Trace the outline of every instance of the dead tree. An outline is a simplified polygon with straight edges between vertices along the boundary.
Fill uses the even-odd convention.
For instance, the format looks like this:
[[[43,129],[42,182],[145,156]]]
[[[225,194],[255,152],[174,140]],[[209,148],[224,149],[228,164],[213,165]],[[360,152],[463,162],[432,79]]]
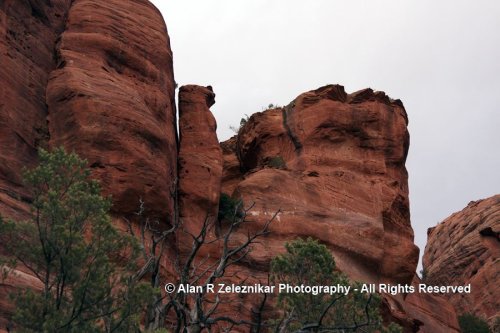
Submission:
[[[242,208],[242,201],[235,207],[230,219],[225,220],[222,227],[215,217],[207,216],[196,235],[183,229],[179,219],[175,218],[170,228],[162,230],[158,221],[153,221],[144,216],[145,208],[144,200],[140,199],[139,208],[136,214],[139,221],[139,231],[135,233],[131,222],[126,219],[130,233],[139,239],[144,263],[133,278],[139,280],[149,276],[152,287],[162,289],[160,265],[166,248],[173,245],[175,237],[182,233],[192,242],[190,249],[182,253],[178,249],[174,249],[175,254],[174,258],[170,258],[175,269],[175,275],[176,285],[191,285],[201,287],[203,291],[195,293],[176,292],[169,294],[164,292],[155,296],[148,307],[146,317],[146,328],[151,331],[165,326],[168,317],[171,323],[170,328],[175,332],[197,333],[206,330],[210,332],[212,327],[225,323],[228,332],[235,326],[246,325],[254,332],[258,333],[263,325],[262,318],[262,312],[268,296],[264,294],[262,300],[254,313],[255,321],[245,320],[218,315],[219,306],[235,300],[227,300],[218,293],[208,295],[206,286],[217,283],[222,278],[235,277],[226,273],[228,268],[244,260],[250,251],[253,244],[257,243],[259,238],[269,234],[269,225],[281,211],[277,211],[264,224],[261,229],[254,233],[247,233],[246,238],[236,245],[234,238],[236,231],[252,222],[248,217],[250,211],[254,205],[247,208]],[[218,257],[213,258],[199,255],[205,247],[220,245]],[[244,284],[247,278],[242,278],[239,283]]]
[[[168,239],[175,234],[179,226],[178,219],[174,217],[173,222],[168,229],[161,229],[161,223],[157,220],[152,220],[144,216],[145,208],[145,204],[141,197],[139,200],[139,208],[136,213],[139,227],[138,235],[135,231],[129,219],[124,219],[127,223],[129,232],[140,241],[140,247],[144,263],[140,269],[134,274],[133,278],[135,281],[142,280],[145,276],[149,276],[151,286],[156,289],[162,289],[162,286],[160,266],[164,251]],[[154,295],[147,308],[146,319],[146,328],[152,331],[164,326],[165,319],[164,312],[163,296],[159,293]]]
[[[216,221],[214,217],[207,216],[198,233],[194,234],[186,232],[192,241],[191,247],[183,258],[177,257],[175,266],[178,277],[177,285],[193,285],[199,288],[196,293],[175,292],[170,294],[166,294],[165,313],[174,317],[175,321],[172,326],[174,332],[198,333],[204,330],[209,332],[217,325],[227,325],[223,330],[231,331],[234,326],[246,325],[252,329],[262,326],[261,319],[257,322],[217,314],[220,305],[234,302],[234,300],[227,299],[216,291],[209,295],[207,286],[214,285],[223,278],[235,277],[234,273],[230,276],[227,272],[231,266],[242,262],[251,250],[252,245],[258,242],[259,238],[269,234],[269,226],[281,210],[276,211],[263,225],[261,229],[254,233],[247,232],[246,238],[238,243],[234,241],[235,232],[239,229],[252,221],[248,220],[248,212],[253,208],[253,204],[248,208],[244,209],[237,206],[230,221],[225,221],[229,225],[223,225],[220,233],[215,233]],[[220,252],[216,258],[206,257],[200,257],[202,248],[220,243]],[[258,309],[262,310],[267,298],[265,294]],[[245,284],[246,277],[239,280],[239,284]],[[260,312],[255,318],[262,318]]]

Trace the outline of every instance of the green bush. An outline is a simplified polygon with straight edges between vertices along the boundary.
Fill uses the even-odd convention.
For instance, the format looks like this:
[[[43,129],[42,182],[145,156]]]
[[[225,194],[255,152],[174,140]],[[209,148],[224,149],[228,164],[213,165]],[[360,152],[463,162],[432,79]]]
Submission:
[[[460,328],[462,333],[488,333],[489,329],[488,325],[486,321],[472,314],[464,314],[458,317]]]
[[[272,168],[281,169],[285,169],[286,167],[286,163],[283,158],[279,155],[277,155],[277,156],[269,158],[267,165]]]
[[[238,200],[233,198],[226,193],[221,193],[219,203],[218,220],[220,221],[227,220],[232,221],[236,218],[241,218],[243,215],[243,204],[242,200]]]
[[[245,126],[248,121],[250,117],[246,114],[245,113],[245,117],[240,119],[240,129]]]
[[[331,295],[322,293],[315,295],[308,293],[280,293],[278,297],[278,306],[284,313],[285,318],[290,318],[280,323],[288,322],[286,329],[290,331],[302,330],[309,325],[308,331],[314,332],[318,331],[373,332],[401,332],[401,328],[393,323],[387,328],[383,327],[379,310],[380,298],[376,295],[368,295],[353,291],[354,288],[360,288],[358,283],[351,283],[345,275],[337,271],[334,259],[326,246],[311,238],[306,240],[298,239],[285,245],[286,253],[276,256],[270,263],[271,280],[276,283],[282,283],[294,286],[306,285],[311,286],[332,286],[336,285],[347,286],[352,285],[351,290],[347,296],[341,293]],[[310,325],[319,325],[313,329]]]
[[[239,134],[240,130],[246,125],[250,118],[250,116],[246,114],[245,113],[245,117],[241,118],[240,121],[239,127],[237,128],[234,126],[233,125],[229,126],[230,129],[237,134]]]

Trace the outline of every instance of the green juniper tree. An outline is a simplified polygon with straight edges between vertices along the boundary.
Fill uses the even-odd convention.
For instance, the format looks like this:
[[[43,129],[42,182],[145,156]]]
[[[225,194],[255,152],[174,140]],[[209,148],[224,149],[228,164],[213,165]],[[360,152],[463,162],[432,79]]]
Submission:
[[[458,318],[461,332],[466,333],[486,333],[490,332],[488,324],[485,320],[470,313],[466,313],[459,316]]]
[[[326,294],[313,295],[312,293],[280,293],[278,299],[278,307],[283,311],[284,316],[278,323],[276,331],[283,332],[400,332],[398,325],[391,325],[387,328],[383,327],[379,311],[380,298],[376,295],[367,295],[352,291],[347,296],[342,293],[330,295]],[[286,244],[286,253],[276,256],[271,263],[271,279],[276,283],[282,283],[294,286],[306,285],[311,286],[327,286],[340,285],[360,289],[358,283],[351,283],[347,277],[336,270],[334,259],[326,247],[309,237],[307,240],[299,239]]]
[[[34,169],[25,173],[25,181],[33,196],[31,216],[27,221],[0,221],[0,240],[17,262],[31,272],[43,284],[42,291],[24,290],[13,296],[16,306],[16,311],[13,320],[18,332],[137,332],[145,301],[153,296],[153,289],[137,281],[130,272],[135,261],[138,246],[133,238],[115,229],[108,214],[112,202],[102,197],[100,187],[97,182],[89,178],[90,173],[86,166],[87,162],[79,158],[75,153],[69,154],[60,148],[50,152],[39,150],[40,165]]]

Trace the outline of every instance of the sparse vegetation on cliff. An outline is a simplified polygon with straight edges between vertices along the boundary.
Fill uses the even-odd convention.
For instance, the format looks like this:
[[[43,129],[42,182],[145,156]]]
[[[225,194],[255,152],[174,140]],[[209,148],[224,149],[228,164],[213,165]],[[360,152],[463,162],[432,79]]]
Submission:
[[[472,314],[464,314],[458,317],[461,333],[486,333],[490,332],[488,325],[486,321]]]
[[[269,167],[277,169],[286,169],[286,163],[282,156],[278,155],[268,159],[267,164]]]
[[[243,211],[243,201],[235,199],[226,193],[221,193],[219,202],[218,221],[228,220],[232,220],[234,218],[241,218],[243,214],[242,209]]]
[[[239,134],[240,130],[245,126],[248,121],[250,117],[248,114],[244,114],[246,115],[240,119],[240,123],[238,128],[232,125],[229,128],[234,132],[237,134]]]
[[[266,110],[274,109],[282,107],[277,104],[271,103],[270,104],[269,103],[267,107],[268,108],[264,107],[261,109]]]
[[[33,196],[31,218],[25,221],[4,221],[0,223],[0,239],[18,264],[28,271],[40,281],[41,291],[21,290],[13,296],[17,310],[12,318],[17,332],[137,332],[141,313],[146,300],[152,297],[154,290],[133,278],[131,273],[138,246],[133,238],[121,233],[113,227],[108,213],[112,201],[101,196],[99,183],[89,178],[90,173],[86,166],[86,161],[79,158],[75,153],[69,154],[60,148],[50,152],[39,150],[40,165],[32,170],[25,172],[25,181]],[[121,260],[125,256],[125,263]]]
[[[384,329],[379,310],[380,299],[378,295],[361,293],[352,290],[347,293],[340,291],[333,294],[320,293],[316,295],[309,293],[280,293],[278,297],[278,306],[283,312],[283,318],[277,322],[280,332],[324,332],[328,331],[349,332],[401,332],[400,326],[393,324]],[[345,287],[350,285],[361,290],[357,283],[351,283],[347,277],[336,269],[335,261],[328,249],[317,241],[311,238],[305,240],[299,239],[285,244],[286,253],[277,256],[272,260],[270,271],[272,282],[297,286],[304,285],[311,286],[338,286]]]

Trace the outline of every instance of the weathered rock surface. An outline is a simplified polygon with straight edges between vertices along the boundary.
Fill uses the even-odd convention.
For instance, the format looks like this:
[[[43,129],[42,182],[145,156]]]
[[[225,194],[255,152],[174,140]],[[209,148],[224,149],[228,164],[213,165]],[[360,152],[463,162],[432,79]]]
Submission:
[[[21,170],[36,165],[36,148],[48,140],[47,109],[45,95],[48,78],[55,65],[53,60],[55,42],[65,25],[65,19],[71,0],[53,0],[50,6],[41,1],[28,1],[6,0],[0,2],[0,144],[0,210],[2,214],[18,218],[22,217],[29,209],[24,202],[29,193],[23,188]]]
[[[144,200],[148,215],[169,219],[173,211],[173,196],[176,174],[176,128],[172,58],[166,27],[160,14],[149,1],[93,0],[83,0],[74,2],[69,13],[66,28],[57,45],[57,69],[51,73],[47,90],[47,101],[49,112],[50,146],[64,145],[68,150],[74,150],[89,160],[94,174],[101,182],[106,194],[114,197],[113,212],[120,215],[127,215],[137,210],[140,197]]]
[[[423,266],[426,277],[425,282],[432,285],[463,285],[470,284],[473,291],[469,294],[450,294],[444,295],[454,306],[459,314],[470,313],[486,319],[491,323],[499,316],[500,302],[500,243],[499,239],[500,225],[500,195],[496,195],[487,199],[471,202],[461,211],[453,214],[435,227],[428,230],[428,240],[423,259]]]
[[[256,219],[255,226],[260,226],[275,210],[282,209],[279,220],[271,225],[273,237],[251,254],[257,262],[267,262],[277,251],[283,251],[283,241],[299,237],[312,236],[327,244],[334,254],[339,268],[355,279],[364,281],[410,283],[413,277],[418,257],[418,249],[413,243],[413,231],[410,224],[407,177],[405,165],[409,142],[406,113],[401,102],[392,100],[383,93],[368,89],[351,94],[346,94],[342,86],[330,85],[300,95],[288,106],[254,114],[240,131],[238,139],[223,144],[225,169],[223,179],[223,189],[243,198],[246,203],[255,203],[252,213]],[[235,160],[240,160],[242,174],[238,175]]]
[[[407,176],[405,164],[409,143],[407,128],[408,119],[401,101],[391,99],[383,93],[367,89],[351,94],[346,94],[342,86],[330,85],[302,94],[286,107],[272,109],[252,115],[236,137],[222,143],[224,163],[222,191],[242,198],[247,205],[255,204],[251,212],[254,224],[241,231],[242,239],[248,231],[255,232],[280,208],[281,213],[271,227],[272,231],[261,244],[254,246],[250,262],[243,269],[251,269],[256,279],[263,279],[270,259],[277,253],[284,250],[284,242],[295,238],[312,236],[319,239],[331,249],[339,268],[354,280],[375,283],[383,282],[407,284],[417,283],[415,272],[419,251],[413,243],[413,233],[410,223]],[[385,313],[387,319],[394,320],[403,326],[406,332],[458,332],[457,316],[452,306],[439,296],[415,294],[401,295],[384,295]]]
[[[48,140],[47,119],[47,109],[45,95],[48,78],[55,65],[53,59],[55,42],[65,25],[65,19],[71,0],[53,0],[50,6],[40,1],[0,0],[0,148],[0,215],[18,219],[24,218],[29,210],[29,193],[22,183],[22,168],[36,165],[37,148]],[[0,280],[0,332],[5,332],[13,308],[8,296],[16,288],[31,287],[35,289],[38,285],[35,278],[21,271],[17,271],[5,281]],[[0,255],[8,253],[0,243]]]
[[[1,98],[0,107],[0,143],[4,148],[0,153],[0,209],[4,215],[19,217],[27,210],[26,201],[28,194],[22,186],[21,169],[36,164],[36,148],[63,146],[87,158],[95,176],[101,181],[106,194],[111,194],[114,199],[113,211],[123,216],[137,210],[140,196],[146,203],[150,214],[169,219],[173,209],[172,193],[177,172],[177,147],[172,54],[165,25],[158,10],[147,0],[125,2],[117,0],[45,1],[6,1],[0,2],[0,41],[2,65],[0,69]]]
[[[400,295],[396,296],[391,314],[393,318],[397,318],[399,315],[404,319],[400,322],[407,332],[432,333],[459,333],[460,331],[456,313],[452,305],[443,297],[439,295],[420,293],[409,293],[402,302]],[[417,290],[421,281],[416,274],[412,282],[412,286]],[[385,294],[386,299],[391,297]],[[406,324],[411,322],[411,325]]]
[[[253,222],[238,230],[233,241],[237,243],[258,230],[280,208],[282,212],[271,226],[271,233],[253,247],[249,257],[228,270],[227,282],[238,275],[249,276],[248,282],[266,282],[269,260],[282,250],[285,242],[294,238],[311,236],[319,239],[331,249],[339,267],[353,279],[370,282],[412,283],[418,255],[409,218],[408,189],[405,163],[409,142],[406,113],[401,102],[369,89],[347,95],[341,86],[327,86],[300,95],[290,105],[254,114],[236,137],[218,145],[215,120],[209,110],[215,96],[209,87],[185,86],[180,89],[179,104],[180,151],[178,160],[172,58],[167,31],[160,14],[147,0],[78,0],[25,1],[5,0],[0,2],[0,146],[9,148],[0,150],[0,214],[19,219],[28,213],[30,197],[21,180],[21,168],[36,165],[36,148],[63,146],[87,158],[106,195],[113,195],[113,216],[115,223],[124,228],[123,217],[130,218],[138,208],[140,198],[145,202],[146,216],[168,222],[174,218],[174,200],[177,189],[180,218],[184,231],[196,233],[206,217],[216,218],[220,193],[225,192],[244,199],[246,205],[255,204],[250,212]],[[444,327],[451,333],[456,327],[456,317],[445,301],[411,295],[387,300],[395,310],[389,313],[394,318],[398,310],[407,330],[417,327],[426,332],[437,332]],[[10,290],[21,287],[39,288],[37,280],[19,268],[17,280],[9,279],[0,285],[0,333],[6,326],[13,307],[4,299]],[[239,306],[221,306],[222,313],[249,318],[260,300],[260,295],[236,295]],[[201,256],[218,252],[221,244],[214,243],[201,252]],[[166,275],[173,270],[166,254],[161,264]],[[495,276],[485,274],[483,279],[494,281]],[[442,319],[437,318],[438,306],[443,312]],[[188,245],[178,234],[176,240]]]
[[[206,218],[216,221],[221,189],[222,165],[222,150],[219,144],[216,133],[216,121],[209,109],[215,102],[215,95],[210,87],[204,87],[192,85],[180,87],[179,96],[179,125],[180,143],[178,160],[179,166],[179,212],[182,225],[189,233],[198,234]]]
[[[228,194],[233,193],[236,187],[240,182],[244,180],[244,174],[242,171],[239,160],[236,153],[237,137],[238,136],[234,136],[226,141],[220,143],[223,155],[223,172],[221,184],[222,188],[222,192]]]
[[[148,217],[157,218],[166,224],[172,219],[177,172],[177,143],[172,54],[165,24],[159,11],[147,0],[126,1],[116,0],[53,0],[49,1],[29,0],[6,0],[0,2],[0,159],[0,215],[18,219],[24,218],[29,210],[30,193],[22,186],[21,173],[23,167],[33,167],[37,163],[36,151],[38,147],[52,147],[63,146],[69,151],[74,150],[89,161],[94,177],[100,180],[105,195],[113,195],[112,213],[117,224],[138,210],[140,197],[144,201]],[[0,299],[9,290],[29,284],[27,277],[17,284],[12,282],[0,286]],[[0,330],[4,329],[11,310],[0,301]]]

